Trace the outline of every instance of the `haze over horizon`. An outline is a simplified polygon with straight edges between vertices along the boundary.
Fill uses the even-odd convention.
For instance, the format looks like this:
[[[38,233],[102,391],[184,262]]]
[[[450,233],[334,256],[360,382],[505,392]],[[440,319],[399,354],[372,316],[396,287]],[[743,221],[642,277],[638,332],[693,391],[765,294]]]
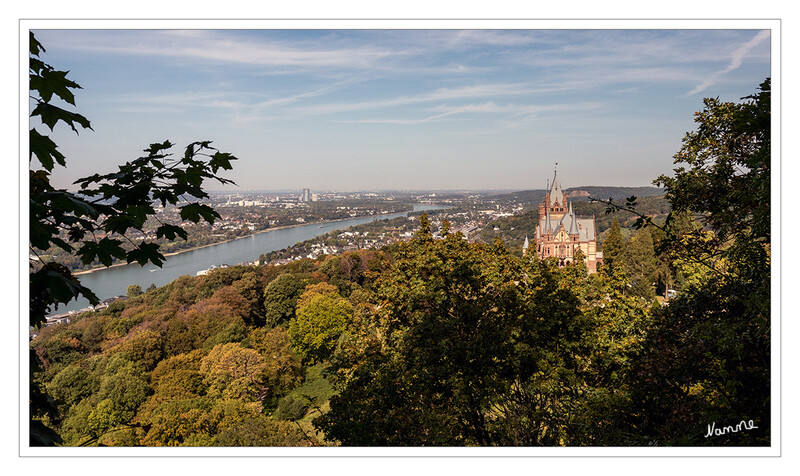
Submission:
[[[215,147],[239,157],[232,172],[222,174],[239,185],[223,189],[210,182],[207,189],[234,192],[257,190],[483,190],[516,191],[544,189],[557,161],[559,177],[565,188],[588,186],[650,186],[657,175],[669,173],[685,132],[694,129],[693,113],[701,109],[704,96],[734,101],[753,93],[771,71],[769,30],[706,29],[678,30],[57,30],[33,30],[47,51],[41,58],[80,84],[74,109],[91,120],[93,129],[76,134],[63,127],[51,135],[67,158],[68,169],[55,168],[53,184],[69,189],[73,180],[97,172],[112,172],[116,165],[139,156],[149,143],[171,140],[176,156],[192,140],[212,140]]]
[[[312,192],[335,193],[428,193],[433,192],[454,193],[461,192],[465,193],[470,192],[488,192],[507,193],[537,191],[547,191],[546,187],[533,187],[528,189],[510,188],[470,188],[414,189],[410,188],[400,189],[379,189],[375,188],[371,189],[367,188],[355,189],[311,189]],[[235,188],[230,187],[225,189],[211,190],[209,192],[215,194],[258,193],[266,193],[297,194],[302,189],[243,189],[239,187]],[[604,188],[651,188],[656,189],[660,188],[653,185],[627,186],[591,185],[583,185],[574,186],[565,186],[563,190],[579,190],[583,188],[593,188],[597,187]]]

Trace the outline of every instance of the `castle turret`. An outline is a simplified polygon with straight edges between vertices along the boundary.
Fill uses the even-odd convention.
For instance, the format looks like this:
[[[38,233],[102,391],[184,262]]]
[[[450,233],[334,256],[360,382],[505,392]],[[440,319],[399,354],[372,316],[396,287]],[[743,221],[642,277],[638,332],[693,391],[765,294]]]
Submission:
[[[571,201],[569,204],[569,210],[568,214],[570,221],[570,226],[568,232],[572,240],[577,240],[579,233],[576,216],[574,214]]]
[[[550,213],[554,220],[559,220],[565,215],[566,211],[567,201],[557,177],[557,169],[554,173],[554,178],[552,184],[549,188],[549,192],[547,193],[544,206]]]
[[[549,235],[552,234],[552,227],[549,210],[546,210],[544,231],[543,231],[545,235]]]
[[[554,180],[549,192],[551,204],[557,204],[563,207],[566,205],[566,198],[562,190],[557,178],[557,170],[554,175]]]

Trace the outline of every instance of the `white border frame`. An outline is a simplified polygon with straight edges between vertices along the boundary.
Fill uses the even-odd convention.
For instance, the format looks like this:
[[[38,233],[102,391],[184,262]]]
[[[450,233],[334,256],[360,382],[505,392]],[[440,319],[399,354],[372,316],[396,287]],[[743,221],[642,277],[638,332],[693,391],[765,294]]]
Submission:
[[[472,19],[414,20],[390,19],[364,20],[347,19],[225,20],[164,20],[96,19],[86,20],[21,19],[19,23],[19,180],[21,197],[27,196],[28,188],[26,165],[29,157],[27,124],[28,120],[28,31],[32,29],[622,29],[771,29],[772,127],[772,166],[772,316],[771,341],[772,443],[770,447],[651,447],[509,448],[361,448],[349,447],[327,448],[41,448],[28,446],[28,324],[27,313],[28,289],[22,284],[27,281],[28,201],[20,199],[19,320],[19,457],[145,456],[168,457],[270,456],[301,457],[617,457],[773,457],[781,455],[781,386],[782,382],[781,355],[781,198],[781,21],[776,19],[724,20],[719,19],[705,20],[636,19],[606,20],[581,19],[575,20]]]

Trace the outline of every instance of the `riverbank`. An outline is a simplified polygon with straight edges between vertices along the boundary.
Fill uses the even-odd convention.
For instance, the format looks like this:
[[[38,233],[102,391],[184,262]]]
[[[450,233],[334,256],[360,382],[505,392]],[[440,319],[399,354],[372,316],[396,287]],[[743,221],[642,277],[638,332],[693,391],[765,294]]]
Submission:
[[[220,245],[242,239],[249,238],[262,233],[313,225],[326,225],[356,219],[372,217],[388,216],[398,213],[408,213],[414,211],[412,203],[412,210],[407,211],[393,212],[381,215],[369,215],[344,218],[336,220],[324,221],[280,226],[257,231],[247,235],[185,249],[165,254],[164,256],[168,257],[177,255],[206,248]],[[123,266],[127,266],[134,263],[117,263],[107,267],[99,267],[87,270],[78,271],[73,273],[74,276],[85,275],[104,270]]]
[[[198,271],[225,263],[233,265],[245,262],[252,262],[261,254],[282,249],[326,233],[336,230],[346,229],[350,226],[378,220],[390,219],[410,212],[397,212],[399,213],[375,215],[341,221],[337,220],[325,221],[326,225],[321,222],[290,225],[262,230],[247,236],[195,248],[193,253],[187,253],[188,249],[170,253],[169,257],[160,268],[148,263],[146,266],[118,264],[114,267],[85,270],[79,278],[82,285],[90,289],[101,299],[124,294],[130,285],[137,284],[143,289],[153,285],[160,287],[166,285],[182,276],[195,276]],[[67,303],[60,305],[51,313],[56,314],[87,307],[91,304],[84,297],[79,297]],[[418,211],[441,209],[446,207],[427,204],[415,204],[414,209]]]

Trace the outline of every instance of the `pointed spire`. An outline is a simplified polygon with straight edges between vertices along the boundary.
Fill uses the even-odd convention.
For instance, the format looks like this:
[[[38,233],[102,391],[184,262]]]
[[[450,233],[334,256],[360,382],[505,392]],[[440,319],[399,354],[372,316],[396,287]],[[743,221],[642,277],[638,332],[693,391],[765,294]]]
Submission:
[[[530,244],[529,241],[527,234],[526,237],[522,247],[523,253],[524,254],[527,250]]]
[[[566,200],[559,183],[557,177],[557,168],[554,173],[554,179],[551,187],[550,188],[550,195],[551,203],[555,203],[557,201],[561,206],[565,205]]]
[[[571,235],[578,235],[579,231],[577,223],[577,219],[574,214],[572,209],[572,205],[570,202],[570,207],[569,214],[571,221],[570,228],[568,233]]]
[[[546,234],[550,234],[551,232],[551,224],[549,210],[550,209],[546,210],[545,224],[545,228],[544,233]]]

